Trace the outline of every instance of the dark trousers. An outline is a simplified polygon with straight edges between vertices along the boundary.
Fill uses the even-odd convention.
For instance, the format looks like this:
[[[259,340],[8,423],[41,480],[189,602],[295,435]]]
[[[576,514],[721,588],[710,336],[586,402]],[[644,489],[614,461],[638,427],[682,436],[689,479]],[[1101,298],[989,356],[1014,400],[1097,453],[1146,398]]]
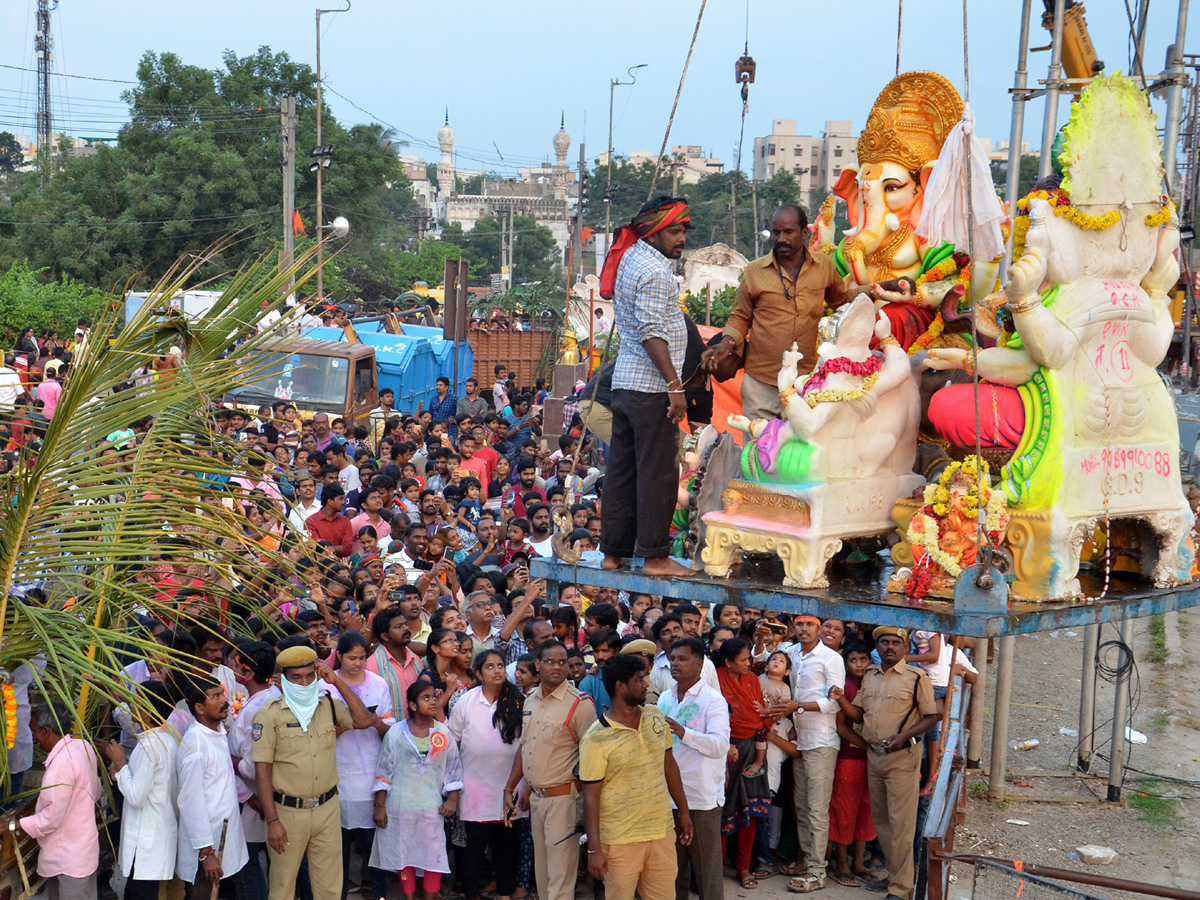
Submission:
[[[343,885],[342,896],[346,896],[351,885],[350,868],[352,853],[352,846],[356,844],[362,857],[360,884],[369,887],[377,900],[386,900],[387,894],[386,876],[384,872],[368,865],[373,843],[374,829],[350,829],[342,828]]]
[[[127,880],[124,895],[125,900],[158,900],[161,881],[155,880],[137,880],[132,878]]]
[[[690,811],[694,832],[692,843],[686,847],[676,842],[677,870],[675,885],[676,900],[688,900],[690,882],[694,876],[700,900],[723,900],[723,878],[721,838],[720,828],[723,808],[718,807],[708,810]],[[677,810],[674,814],[677,829],[679,818]]]
[[[463,858],[462,890],[466,900],[475,900],[479,895],[481,869],[485,849],[490,847],[492,864],[495,872],[496,892],[497,896],[510,896],[515,892],[519,847],[517,833],[514,828],[507,827],[501,822],[465,822],[467,845]]]
[[[648,393],[621,389],[612,391],[613,436],[603,494],[601,548],[605,554],[624,557],[665,558],[670,552],[669,526],[677,501],[679,475],[678,471],[679,427],[667,418],[669,403],[666,393]]]

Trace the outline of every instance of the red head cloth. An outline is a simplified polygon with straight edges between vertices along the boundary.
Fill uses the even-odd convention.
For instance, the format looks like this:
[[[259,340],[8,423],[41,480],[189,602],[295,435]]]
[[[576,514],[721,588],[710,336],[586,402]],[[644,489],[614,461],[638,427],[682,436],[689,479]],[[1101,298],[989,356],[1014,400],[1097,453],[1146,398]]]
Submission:
[[[615,292],[615,283],[621,258],[626,251],[638,241],[672,225],[690,222],[688,205],[684,201],[672,200],[640,213],[631,220],[630,224],[619,229],[614,236],[613,244],[606,257],[600,278],[600,294],[605,299],[612,299]]]

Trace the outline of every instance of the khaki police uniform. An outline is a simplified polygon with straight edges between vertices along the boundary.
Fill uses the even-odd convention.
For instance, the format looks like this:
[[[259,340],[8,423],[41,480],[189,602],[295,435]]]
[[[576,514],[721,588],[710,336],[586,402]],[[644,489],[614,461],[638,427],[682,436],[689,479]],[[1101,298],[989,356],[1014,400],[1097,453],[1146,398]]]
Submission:
[[[582,795],[577,779],[580,739],[597,719],[593,700],[567,680],[546,697],[539,687],[525,699],[521,751],[524,776],[531,788],[530,801],[536,883],[540,900],[574,900],[580,842],[573,836],[582,814]]]
[[[913,847],[918,807],[920,783],[921,741],[888,753],[868,751],[868,785],[873,822],[886,859],[889,880],[888,893],[907,900],[912,895],[914,884],[914,862]],[[887,671],[876,665],[869,666],[853,704],[863,710],[862,738],[873,747],[911,727],[924,716],[937,714],[932,686],[927,674],[919,668],[900,661]]]
[[[269,900],[294,900],[297,872],[307,852],[314,900],[341,900],[343,874],[339,799],[337,795],[336,728],[350,729],[354,726],[347,706],[340,700],[323,694],[306,731],[280,695],[264,703],[254,718],[251,733],[253,762],[272,763],[272,783],[276,813],[287,833],[288,846],[282,855],[270,848]]]

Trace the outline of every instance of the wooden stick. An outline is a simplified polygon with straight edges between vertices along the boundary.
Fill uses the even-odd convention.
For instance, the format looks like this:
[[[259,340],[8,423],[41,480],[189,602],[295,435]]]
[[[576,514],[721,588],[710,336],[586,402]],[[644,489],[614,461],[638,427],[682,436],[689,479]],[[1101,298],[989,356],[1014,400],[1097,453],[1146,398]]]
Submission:
[[[229,819],[225,818],[223,822],[219,844],[216,854],[218,865],[221,864],[226,841]],[[218,900],[218,895],[221,879],[219,878],[213,881],[210,900]]]

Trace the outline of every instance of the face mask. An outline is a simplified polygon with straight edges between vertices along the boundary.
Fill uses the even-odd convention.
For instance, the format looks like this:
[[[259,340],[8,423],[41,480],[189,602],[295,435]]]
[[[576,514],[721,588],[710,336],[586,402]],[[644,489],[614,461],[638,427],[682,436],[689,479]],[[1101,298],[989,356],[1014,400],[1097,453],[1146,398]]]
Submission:
[[[296,716],[301,726],[302,730],[306,732],[318,705],[319,697],[319,683],[315,678],[312,684],[306,686],[293,683],[285,676],[280,679],[280,684],[286,704]]]

